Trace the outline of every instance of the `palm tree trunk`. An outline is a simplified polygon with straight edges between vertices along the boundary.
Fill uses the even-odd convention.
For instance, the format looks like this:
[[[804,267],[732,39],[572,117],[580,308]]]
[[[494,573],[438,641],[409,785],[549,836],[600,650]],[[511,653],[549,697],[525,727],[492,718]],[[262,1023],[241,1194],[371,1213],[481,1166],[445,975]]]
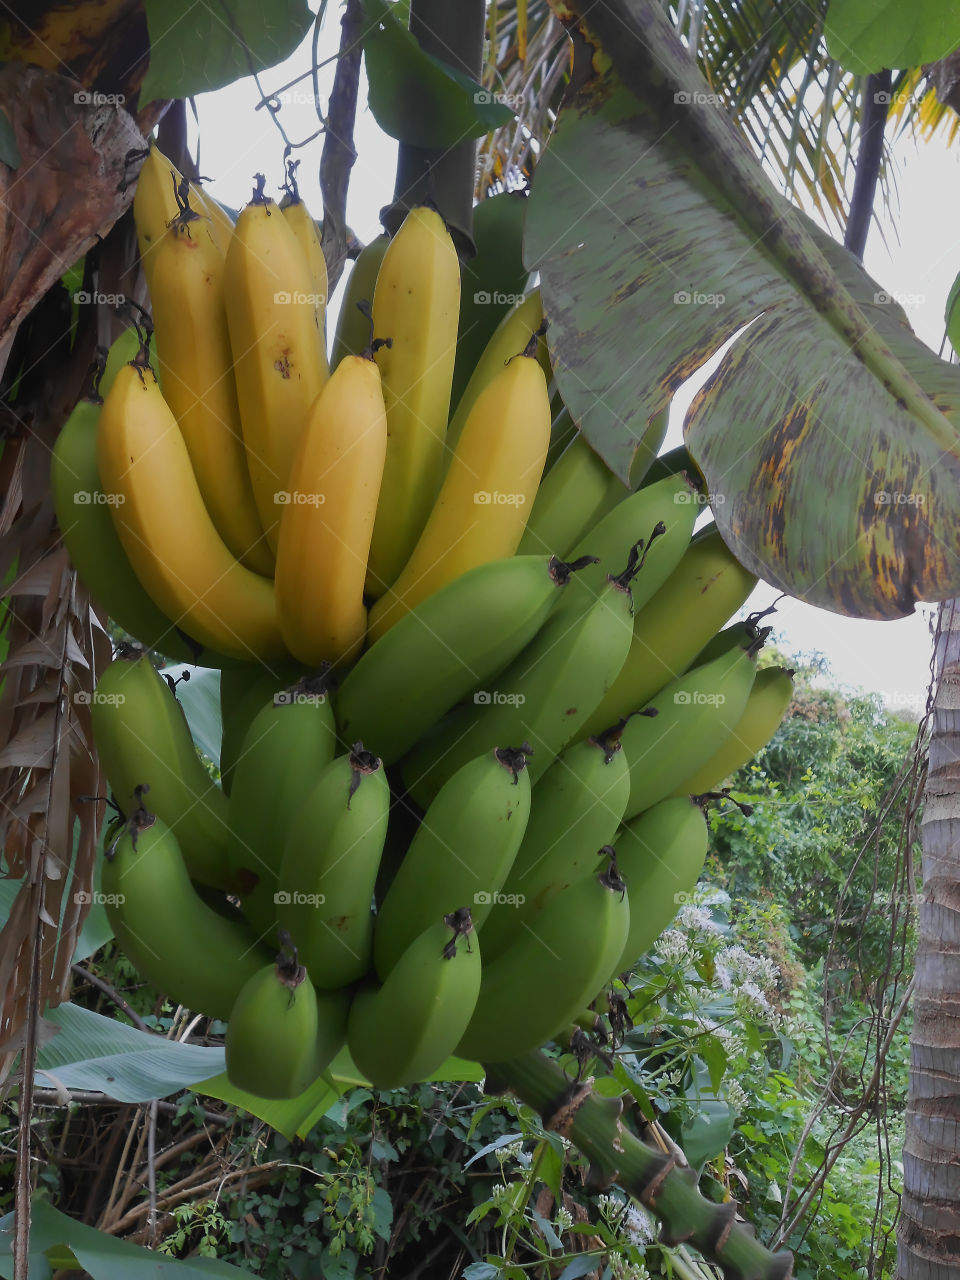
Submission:
[[[903,1158],[904,1188],[898,1232],[897,1280],[960,1280],[960,700],[957,695],[957,675],[960,670],[960,599],[940,604],[936,660],[937,675],[922,828],[923,886],[919,908],[910,1071]]]

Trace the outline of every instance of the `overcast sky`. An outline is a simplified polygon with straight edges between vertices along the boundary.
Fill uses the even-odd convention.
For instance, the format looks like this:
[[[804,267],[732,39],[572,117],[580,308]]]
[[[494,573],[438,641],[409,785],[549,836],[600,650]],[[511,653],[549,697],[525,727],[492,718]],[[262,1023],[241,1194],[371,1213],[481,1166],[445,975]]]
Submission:
[[[904,306],[916,333],[936,351],[941,344],[945,299],[960,267],[960,243],[955,234],[956,210],[960,205],[960,146],[951,155],[939,142],[923,145],[904,138],[894,145],[898,204],[891,218],[872,228],[865,257],[865,268]],[[818,651],[826,656],[833,679],[847,685],[879,692],[891,706],[920,713],[929,676],[931,606],[900,622],[866,622],[846,618],[793,601],[783,601],[773,621],[777,643],[792,654]],[[211,191],[235,209],[249,199],[254,171],[266,172],[268,193],[276,194],[282,179],[282,140],[266,109],[255,110],[260,95],[251,79],[198,99],[202,172],[212,177]],[[378,211],[391,200],[397,144],[381,133],[365,105],[365,86],[362,82],[356,136],[358,155],[350,187],[347,220],[363,242],[379,233]],[[307,137],[317,125],[308,80],[284,94],[279,117],[292,140]],[[321,206],[317,173],[322,139],[302,150],[300,185],[305,201],[319,215]],[[269,91],[309,66],[309,40],[284,66],[263,79]],[[339,36],[338,6],[330,6],[327,28],[321,38],[321,58],[334,53]],[[677,397],[666,447],[679,443],[681,417],[695,386]],[[777,593],[761,585],[748,607],[764,608]],[[322,108],[332,79],[332,66],[321,73]]]

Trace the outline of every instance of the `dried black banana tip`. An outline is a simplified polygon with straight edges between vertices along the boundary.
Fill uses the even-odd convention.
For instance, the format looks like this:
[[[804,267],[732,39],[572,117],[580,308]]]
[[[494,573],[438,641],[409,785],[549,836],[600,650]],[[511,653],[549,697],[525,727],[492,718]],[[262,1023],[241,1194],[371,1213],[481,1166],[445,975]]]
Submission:
[[[518,785],[520,772],[527,767],[527,757],[535,753],[529,743],[525,742],[518,747],[494,748],[494,754],[499,763],[513,775],[514,785]]]
[[[468,950],[470,950],[470,936],[474,927],[469,907],[462,907],[443,917],[443,923],[454,931],[450,940],[444,945],[443,954],[443,959],[452,959],[456,953],[457,942],[461,938],[465,939]]]
[[[586,555],[571,562],[564,562],[555,556],[551,557],[548,566],[552,578],[558,586],[565,586],[573,574],[580,571],[590,565],[599,563],[599,557]]]

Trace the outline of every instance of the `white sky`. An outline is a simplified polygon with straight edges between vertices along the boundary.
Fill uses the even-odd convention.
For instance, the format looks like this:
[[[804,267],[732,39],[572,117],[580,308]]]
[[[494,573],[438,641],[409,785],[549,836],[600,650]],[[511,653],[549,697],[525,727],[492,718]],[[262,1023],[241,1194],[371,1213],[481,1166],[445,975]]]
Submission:
[[[895,183],[900,208],[871,229],[864,266],[885,289],[897,296],[919,336],[936,351],[940,347],[946,297],[960,267],[960,244],[956,236],[956,210],[960,205],[960,147],[951,155],[941,143],[918,144],[906,139],[895,143]],[[926,606],[906,620],[879,623],[849,619],[787,599],[777,607],[774,640],[793,654],[817,651],[827,658],[833,678],[845,685],[879,692],[891,707],[918,714],[924,705],[930,658],[929,626],[934,607]],[[282,140],[266,109],[255,110],[260,95],[250,78],[198,99],[201,171],[212,179],[210,191],[234,209],[248,201],[255,171],[266,172],[268,193],[276,196],[282,180]],[[365,105],[365,85],[362,79],[356,131],[357,158],[350,186],[347,221],[364,243],[380,232],[379,210],[391,200],[397,144],[381,133]],[[317,127],[309,79],[287,92],[279,116],[290,139],[306,138]],[[300,185],[305,202],[320,215],[321,205],[317,175],[322,137],[301,150]],[[309,67],[309,39],[285,65],[262,78],[268,91]],[[338,6],[331,6],[321,41],[321,58],[334,54],[339,40]],[[695,389],[693,381],[677,399],[665,448],[680,442],[681,416]],[[762,585],[747,604],[749,609],[766,607],[777,593]],[[320,72],[321,105],[324,110],[334,70],[332,65]],[[334,297],[331,310],[335,312],[340,298]]]

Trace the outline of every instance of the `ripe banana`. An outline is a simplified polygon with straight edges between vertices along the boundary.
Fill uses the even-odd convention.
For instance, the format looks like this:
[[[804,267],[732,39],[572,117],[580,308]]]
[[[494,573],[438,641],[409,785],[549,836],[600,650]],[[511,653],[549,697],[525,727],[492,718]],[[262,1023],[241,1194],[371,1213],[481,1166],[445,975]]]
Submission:
[[[367,627],[367,612],[363,600],[364,579],[387,448],[387,427],[379,371],[372,357],[350,356],[342,361],[309,410],[302,440],[290,472],[290,501],[283,509],[278,540],[275,585],[278,612],[284,639],[293,656],[309,666],[355,659],[363,645]]]
[[[105,400],[98,424],[97,461],[105,495],[114,500],[110,510],[122,545],[142,584],[163,612],[203,644],[228,655],[245,658],[272,659],[286,654],[277,619],[272,583],[240,565],[220,538],[203,502],[177,422],[163,398],[152,370],[133,363],[123,366]]]
[[[449,1057],[463,1034],[474,1009],[481,984],[480,949],[467,912],[458,911],[426,927],[404,951],[381,986],[363,988],[355,995],[349,1014],[347,1040],[349,1052],[360,1072],[378,1089],[395,1088],[427,1079]]]
[[[371,344],[370,317],[357,309],[357,302],[366,302],[369,308],[372,303],[377,276],[385,253],[390,241],[384,233],[366,244],[358,256],[346,284],[338,318],[331,358],[331,369],[335,369],[347,354],[359,355]]]
[[[60,432],[51,455],[51,490],[58,523],[72,562],[81,579],[103,611],[145,647],[159,651],[172,661],[218,666],[222,658],[187,638],[147,595],[129,561],[119,540],[100,481],[97,465],[97,431],[100,405],[87,400],[79,402]]]
[[[633,626],[629,581],[636,568],[636,549],[632,550],[627,570],[617,578],[610,578],[595,600],[588,598],[579,616],[560,616],[558,605],[536,637],[494,681],[495,688],[483,699],[455,710],[443,725],[409,754],[403,769],[404,781],[415,800],[425,808],[446,780],[468,760],[503,742],[528,742],[535,752],[528,766],[533,786],[579,729],[614,680],[630,647]]]
[[[605,515],[628,496],[628,490],[578,433],[549,472],[545,473],[536,495],[517,554],[536,554],[544,552],[562,555]]]
[[[558,607],[557,611],[572,614],[582,609],[585,600],[601,591],[607,574],[616,572],[622,564],[624,548],[641,541],[644,554],[632,587],[635,617],[641,616],[645,605],[670,578],[689,546],[697,513],[690,484],[682,474],[668,477],[657,484],[639,490],[627,496],[576,542],[572,554],[597,556],[599,563],[587,567],[576,579]]]
[[[758,671],[742,714],[728,737],[700,767],[686,777],[675,789],[677,795],[699,795],[714,789],[752,759],[773,737],[785,714],[793,693],[793,670],[776,667],[769,667]]]
[[[629,765],[620,743],[620,725],[607,732],[567,747],[548,768],[534,790],[526,832],[498,901],[481,927],[485,964],[495,959],[525,925],[536,929],[536,918],[553,897],[571,883],[596,870],[598,849],[613,842],[631,793]]]
[[[742,715],[756,675],[756,645],[733,650],[685,674],[664,687],[645,707],[647,714],[631,716],[621,735],[631,774],[631,792],[625,815],[626,821],[672,793],[716,751],[718,743],[731,733]],[[653,708],[657,715],[648,715]]]
[[[342,741],[364,740],[389,765],[399,759],[455,704],[511,662],[540,630],[575,568],[551,557],[513,556],[476,567],[446,585],[409,612],[367,650],[345,678],[335,699]]]
[[[617,865],[625,883],[630,904],[630,925],[626,943],[611,976],[631,969],[673,919],[682,904],[689,899],[705,862],[709,840],[707,823],[702,811],[687,795],[662,800],[628,823],[615,842]]]
[[[266,965],[248,980],[238,994],[228,1022],[225,1045],[227,1075],[232,1084],[259,1097],[278,1099],[296,1097],[311,1085],[346,1043],[346,1024],[350,998],[347,991],[317,993],[307,977],[305,968],[297,962],[295,949],[286,947],[272,964]]]
[[[512,358],[525,350],[543,322],[542,302],[539,289],[533,289],[505,315],[491,337],[473,371],[448,426],[446,440],[448,455],[451,459],[472,409],[481,394]],[[544,551],[558,554],[556,547],[543,547]],[[545,383],[549,378],[549,373],[545,372]]]
[[[133,204],[133,213],[141,264],[151,295],[153,291],[154,261],[153,253],[157,243],[165,233],[170,223],[181,212],[176,193],[184,178],[176,168],[152,142],[138,175]]]
[[[229,796],[236,765],[242,750],[244,738],[256,714],[269,705],[274,705],[275,696],[295,685],[304,673],[299,664],[281,663],[266,667],[230,659],[222,664],[220,678],[220,704],[222,731],[220,754],[220,779],[224,792]]]
[[[492,379],[475,402],[433,508],[416,545],[401,574],[371,609],[369,624],[371,641],[379,638],[407,612],[443,586],[478,565],[514,554],[522,536],[526,517],[536,495],[549,440],[550,416],[546,383],[536,358],[519,354]]]
[[[628,937],[631,909],[613,863],[606,870],[571,884],[555,896],[537,917],[535,929],[520,928],[512,942],[490,963],[484,965],[479,997],[471,1020],[455,1051],[457,1055],[484,1063],[500,1061],[522,1055],[543,1045],[570,1023],[597,994],[612,973]]]
[[[393,583],[412,553],[434,502],[441,473],[456,346],[460,291],[460,267],[454,244],[438,212],[420,206],[410,211],[385,253],[377,278],[372,307],[374,335],[392,341],[391,347],[382,346],[375,356],[382,375],[389,437],[386,463],[367,573],[366,592],[376,598]]]
[[[243,985],[258,972],[269,957],[238,912],[229,920],[202,900],[191,883],[175,834],[161,819],[140,808],[131,813],[128,825],[103,863],[102,884],[107,916],[120,946],[142,975],[177,1003],[213,1018],[226,1020]]]
[[[148,786],[147,805],[175,833],[191,878],[217,888],[231,888],[227,856],[228,826],[226,801],[198,757],[183,710],[167,684],[144,653],[132,649],[123,652],[100,674],[90,710],[95,743],[108,781],[123,812],[128,816],[139,803],[137,787]]]
[[[382,982],[414,939],[447,909],[469,908],[475,929],[480,929],[513,864],[529,818],[531,789],[523,749],[499,747],[468,762],[445,783],[428,809],[401,862],[390,887],[378,909],[374,934],[374,963]]]
[[[256,713],[244,738],[235,767],[228,814],[230,833],[226,852],[233,882],[241,899],[243,912],[261,935],[273,936],[277,923],[278,874],[286,836],[298,810],[323,769],[335,758],[336,736],[333,714],[322,677],[315,679],[306,678],[289,689],[279,693]]]
[[[191,184],[189,191],[190,203],[209,220],[213,237],[221,253],[225,255],[235,228],[235,217],[199,184]]]
[[[326,366],[326,325],[325,318],[328,293],[328,277],[326,263],[318,227],[301,198],[284,196],[280,206],[283,215],[293,231],[308,262],[314,297],[315,319],[320,338],[320,349]]]
[[[714,524],[694,536],[688,548],[664,584],[635,616],[633,642],[620,674],[584,726],[582,734],[594,733],[643,705],[684,670],[729,617],[741,607],[757,583],[757,578],[741,566],[725,545]]]
[[[290,825],[278,876],[277,921],[294,938],[313,984],[323,991],[359,980],[369,969],[373,939],[372,898],[387,828],[390,794],[381,761],[363,750],[359,742],[349,754],[335,758],[322,772]]]
[[[263,196],[261,182],[251,202],[241,211],[224,260],[224,293],[243,434],[251,480],[260,519],[270,545],[276,549],[282,505],[278,495],[289,492],[289,473],[304,430],[307,413],[327,378],[326,356],[313,302],[314,287],[307,259],[290,224],[272,201]]]
[[[223,292],[223,256],[213,239],[209,223],[199,218],[171,226],[154,245],[151,295],[159,371],[165,399],[179,424],[201,495],[217,531],[233,555],[252,571],[271,576],[274,558],[262,530],[246,463]]]

